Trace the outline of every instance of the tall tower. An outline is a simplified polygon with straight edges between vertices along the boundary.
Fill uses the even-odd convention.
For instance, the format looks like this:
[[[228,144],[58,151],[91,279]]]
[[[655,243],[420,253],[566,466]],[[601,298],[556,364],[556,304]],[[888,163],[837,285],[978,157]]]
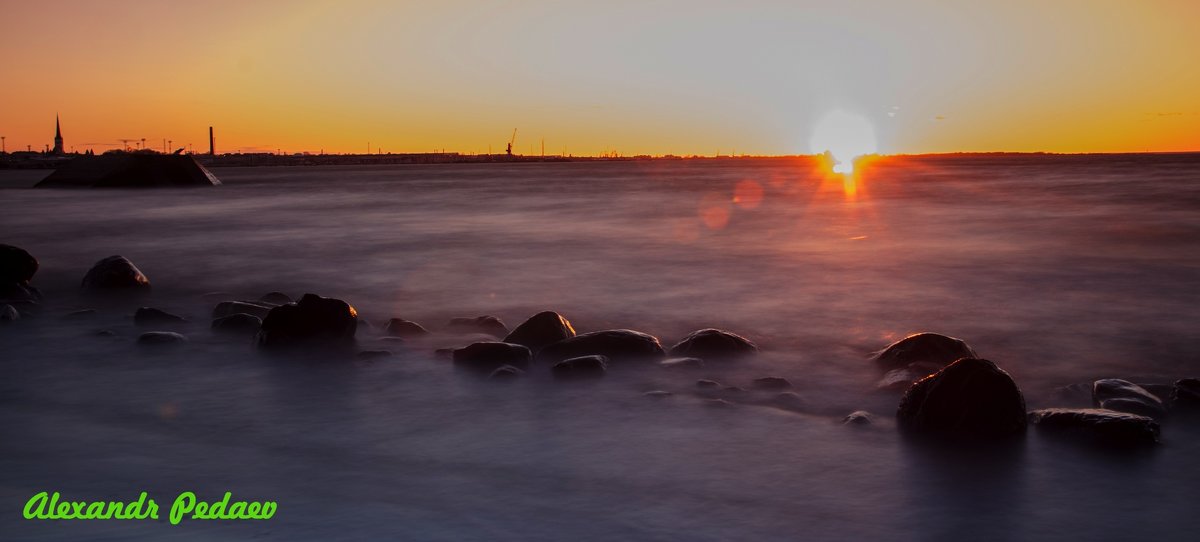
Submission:
[[[60,123],[58,115],[56,113],[56,134],[54,140],[54,146],[51,152],[59,155],[64,154],[63,139],[62,137]]]

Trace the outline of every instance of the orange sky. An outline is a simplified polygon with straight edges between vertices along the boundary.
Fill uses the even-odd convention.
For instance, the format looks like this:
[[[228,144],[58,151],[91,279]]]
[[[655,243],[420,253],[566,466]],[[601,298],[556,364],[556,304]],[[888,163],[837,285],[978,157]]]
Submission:
[[[216,126],[219,151],[257,150],[363,152],[369,144],[391,152],[502,151],[514,127],[519,128],[517,152],[530,153],[544,137],[548,153],[596,154],[614,148],[622,154],[806,153],[814,122],[834,108],[859,114],[874,124],[881,152],[1010,151],[1100,152],[1200,150],[1200,1],[825,2],[456,2],[65,2],[2,2],[0,6],[0,130],[10,151],[50,144],[55,113],[61,113],[67,148],[107,150],[120,138],[145,139],[157,149],[165,139],[206,148],[207,126]]]

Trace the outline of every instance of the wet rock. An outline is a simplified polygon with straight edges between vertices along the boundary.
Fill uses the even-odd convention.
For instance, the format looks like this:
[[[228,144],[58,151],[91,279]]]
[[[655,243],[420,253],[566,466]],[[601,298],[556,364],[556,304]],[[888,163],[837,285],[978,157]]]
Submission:
[[[0,306],[0,321],[7,322],[15,321],[20,319],[20,313],[11,305],[4,305]]]
[[[884,376],[876,385],[877,389],[884,390],[905,390],[915,382],[940,370],[941,366],[925,362],[921,363],[913,363],[906,367],[890,370]]]
[[[1141,387],[1128,381],[1117,379],[1103,379],[1093,382],[1093,404],[1099,408],[1124,412],[1150,417],[1159,420],[1167,415],[1166,409],[1162,402],[1155,396]]]
[[[0,243],[0,283],[10,283],[20,285],[28,285],[39,268],[39,261],[25,250],[15,246]]]
[[[214,308],[212,314],[212,319],[217,319],[237,313],[249,314],[264,319],[273,307],[261,304],[238,301],[225,301],[217,304]]]
[[[551,363],[571,358],[592,355],[603,355],[612,361],[658,358],[664,357],[664,351],[657,338],[647,334],[625,329],[618,329],[585,333],[544,347],[539,354],[538,358]]]
[[[414,322],[399,318],[392,318],[384,325],[384,332],[390,336],[407,337],[411,338],[429,335],[429,331],[420,325]]]
[[[187,322],[183,317],[155,308],[149,307],[139,307],[134,314],[134,324],[142,326],[168,324],[177,324]]]
[[[787,379],[780,377],[769,376],[754,379],[752,382],[751,387],[755,389],[766,390],[780,390],[789,389],[793,386]]]
[[[353,344],[357,326],[357,311],[347,303],[339,299],[322,297],[311,293],[305,295],[297,302],[279,306],[271,309],[263,320],[257,339],[258,346],[266,348],[282,348],[308,346],[346,346]]]
[[[722,359],[733,359],[757,353],[759,349],[754,343],[739,335],[726,331],[709,328],[695,331],[691,333],[672,347],[669,352],[670,356],[685,357],[699,357],[707,360]]]
[[[644,396],[656,399],[665,399],[674,395],[671,392],[663,390],[652,390],[643,393],[643,397]]]
[[[1160,430],[1158,423],[1149,417],[1103,409],[1056,409],[1037,410],[1029,413],[1029,421],[1041,430],[1084,437],[1105,445],[1128,446],[1152,445],[1156,443]]]
[[[488,379],[493,380],[511,380],[523,376],[525,371],[510,365],[505,365],[495,369],[489,374]]]
[[[356,358],[360,360],[373,360],[392,357],[393,353],[387,350],[365,350],[357,353]]]
[[[585,379],[602,377],[606,374],[609,358],[603,355],[587,355],[566,359],[555,363],[551,368],[551,372],[554,377],[560,379]]]
[[[187,338],[179,333],[163,331],[152,331],[143,333],[138,337],[137,342],[140,345],[154,346],[173,345],[179,345],[187,342]]]
[[[105,290],[128,289],[142,290],[150,288],[150,281],[131,261],[120,255],[115,255],[103,259],[98,262],[90,269],[82,280],[81,285],[84,289],[93,290]]]
[[[859,410],[861,411],[855,411],[844,417],[841,423],[844,425],[871,425],[874,421],[874,416],[868,412]]]
[[[570,322],[564,317],[554,311],[545,311],[534,315],[518,326],[504,338],[504,342],[523,345],[536,352],[550,344],[575,337],[576,333]]]
[[[259,302],[274,305],[281,305],[291,303],[294,301],[289,296],[280,292],[274,291],[263,295],[259,298]]]
[[[1022,434],[1026,426],[1026,411],[1022,393],[1010,376],[990,361],[977,358],[963,358],[912,385],[905,393],[898,408],[897,419],[902,428],[918,433],[935,434],[946,436],[992,438]]]
[[[254,315],[243,313],[236,313],[212,320],[211,329],[216,332],[234,334],[255,335],[261,330],[262,324],[262,319]]]
[[[1186,409],[1191,410],[1196,409],[1200,409],[1200,379],[1192,378],[1177,380],[1174,385],[1171,397],[1171,402],[1172,408]]]
[[[659,361],[659,366],[666,368],[675,369],[702,368],[706,365],[702,359],[695,357],[673,357]]]
[[[526,370],[530,367],[532,358],[530,350],[522,345],[499,342],[478,342],[453,351],[452,356],[455,367],[481,372],[489,373],[503,366],[507,365]]]
[[[705,389],[709,389],[721,387],[721,383],[711,380],[705,379],[697,380],[696,385],[699,388]]]
[[[499,338],[505,337],[510,333],[507,327],[498,317],[487,315],[473,318],[465,317],[452,318],[446,326],[447,331],[454,333],[480,333],[489,335]]]
[[[941,368],[961,358],[976,358],[977,354],[963,341],[959,339],[938,334],[925,332],[911,335],[889,345],[883,350],[877,353],[874,358],[877,363],[886,368],[891,369],[907,367],[915,363],[929,363]]]

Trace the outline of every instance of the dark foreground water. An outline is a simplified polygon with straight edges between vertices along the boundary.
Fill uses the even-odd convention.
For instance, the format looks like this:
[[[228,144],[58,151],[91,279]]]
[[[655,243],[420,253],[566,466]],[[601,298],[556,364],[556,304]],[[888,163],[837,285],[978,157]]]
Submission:
[[[868,353],[911,332],[930,330],[960,337],[1014,375],[1031,408],[1086,405],[1053,389],[1106,376],[1161,383],[1200,373],[1200,161],[1191,156],[895,159],[869,167],[852,187],[790,160],[232,169],[213,171],[227,184],[209,191],[25,191],[40,174],[0,173],[0,242],[26,247],[42,261],[35,283],[47,297],[37,314],[0,329],[0,526],[3,539],[548,540],[1194,540],[1199,528],[1200,424],[1167,421],[1159,449],[1137,453],[1102,452],[1032,433],[1016,446],[983,451],[915,443],[900,437],[891,420],[900,393],[879,391]],[[437,330],[449,317],[495,314],[512,326],[541,309],[561,311],[582,331],[628,326],[671,342],[698,327],[725,327],[758,341],[765,354],[737,366],[685,371],[621,368],[595,384],[554,383],[543,373],[505,385],[457,373],[431,349],[471,340],[445,334],[399,347],[364,329],[361,348],[394,350],[396,357],[373,362],[302,363],[261,357],[246,343],[209,333],[210,291],[250,299],[272,290],[343,297],[372,322],[403,316]],[[25,521],[19,517],[26,500],[38,491],[59,491],[72,500],[130,500],[145,490],[164,507],[187,489],[210,501],[222,495],[280,503],[274,520],[258,522]],[[81,297],[76,287],[88,266],[111,253],[132,258],[155,285],[148,298],[121,304]],[[708,408],[693,383],[703,377],[742,387],[766,374],[788,377],[801,397],[784,409],[756,405],[771,394],[748,390],[729,408]],[[190,317],[186,347],[165,351],[137,348],[131,314],[137,305],[151,305]],[[840,417],[859,408],[878,414],[872,427],[842,427]],[[676,393],[663,401],[641,395],[656,388]],[[91,317],[64,316],[82,307],[98,309]]]

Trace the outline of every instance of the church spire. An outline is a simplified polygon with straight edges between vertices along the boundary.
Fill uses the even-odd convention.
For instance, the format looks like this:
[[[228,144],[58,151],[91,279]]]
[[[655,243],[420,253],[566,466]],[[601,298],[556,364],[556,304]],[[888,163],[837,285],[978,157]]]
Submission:
[[[61,132],[61,127],[59,117],[56,113],[56,134],[54,140],[54,147],[52,152],[55,154],[64,154],[63,140]]]

